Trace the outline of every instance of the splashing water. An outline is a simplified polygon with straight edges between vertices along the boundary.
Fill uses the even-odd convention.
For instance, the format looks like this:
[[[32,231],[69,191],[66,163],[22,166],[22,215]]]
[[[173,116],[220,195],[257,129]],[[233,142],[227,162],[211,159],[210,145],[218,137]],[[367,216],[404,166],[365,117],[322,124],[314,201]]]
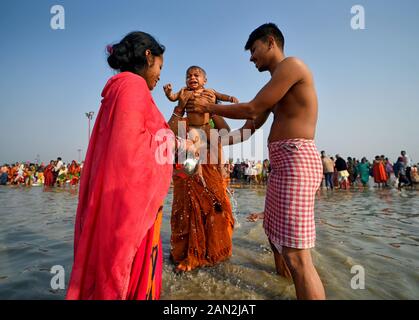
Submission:
[[[240,228],[241,226],[240,222],[238,222],[238,216],[237,218],[238,212],[238,204],[234,194],[234,190],[233,190],[228,187],[227,188],[227,192],[230,198],[230,202],[231,202],[233,218],[234,218],[235,228]]]

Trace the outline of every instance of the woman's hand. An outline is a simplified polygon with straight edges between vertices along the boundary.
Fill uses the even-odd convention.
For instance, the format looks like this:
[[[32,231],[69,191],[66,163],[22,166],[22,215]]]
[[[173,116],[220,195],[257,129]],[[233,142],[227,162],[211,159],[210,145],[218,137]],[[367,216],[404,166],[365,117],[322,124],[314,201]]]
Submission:
[[[195,143],[195,141],[189,139],[185,139],[186,143],[186,152],[192,154],[196,155],[195,154],[197,153],[197,149],[198,149]]]
[[[173,149],[177,152],[185,152],[189,154],[194,154],[194,156],[197,152],[198,148],[196,144],[193,140],[180,138],[181,137],[176,137],[176,142],[174,145],[175,149]]]

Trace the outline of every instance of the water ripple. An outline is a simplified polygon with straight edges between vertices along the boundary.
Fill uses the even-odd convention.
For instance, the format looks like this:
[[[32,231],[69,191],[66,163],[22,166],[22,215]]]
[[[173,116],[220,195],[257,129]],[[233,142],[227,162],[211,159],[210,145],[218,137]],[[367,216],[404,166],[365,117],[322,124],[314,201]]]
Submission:
[[[365,191],[320,192],[317,196],[316,208],[317,240],[316,247],[313,251],[313,259],[324,283],[328,298],[333,299],[419,299],[419,249],[419,199],[417,191],[380,190],[372,188]],[[74,221],[78,195],[67,190],[53,189],[45,192],[40,188],[20,188],[0,187],[0,299],[64,299],[65,290],[54,290],[50,288],[51,266],[62,265],[65,269],[67,283],[72,264]],[[257,187],[234,189],[233,203],[236,225],[233,241],[233,255],[231,259],[212,268],[205,268],[181,275],[175,274],[169,258],[170,244],[170,214],[173,195],[171,190],[165,200],[163,223],[161,229],[164,259],[162,299],[295,299],[295,290],[291,282],[276,275],[272,253],[260,220],[255,223],[246,222],[246,216],[251,212],[263,211],[265,189]],[[364,266],[366,274],[366,290],[351,290],[350,283],[352,277],[351,268],[355,265]]]

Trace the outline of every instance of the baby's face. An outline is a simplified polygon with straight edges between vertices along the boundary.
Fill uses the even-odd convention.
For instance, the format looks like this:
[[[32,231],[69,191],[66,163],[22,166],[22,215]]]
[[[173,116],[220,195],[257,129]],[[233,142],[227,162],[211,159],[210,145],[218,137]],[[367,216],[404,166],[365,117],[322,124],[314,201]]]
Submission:
[[[187,88],[193,90],[203,89],[206,82],[206,78],[202,71],[198,69],[191,69],[193,70],[189,70],[186,76],[186,82]]]

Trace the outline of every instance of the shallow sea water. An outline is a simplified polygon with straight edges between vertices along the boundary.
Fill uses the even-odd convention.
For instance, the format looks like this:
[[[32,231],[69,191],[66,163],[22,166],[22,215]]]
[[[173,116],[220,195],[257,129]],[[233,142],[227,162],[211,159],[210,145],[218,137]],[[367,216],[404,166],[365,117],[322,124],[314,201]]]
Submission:
[[[419,192],[414,190],[377,189],[372,187],[366,190],[332,191],[321,190],[317,195],[316,208],[317,244],[312,252],[315,265],[324,284],[328,299],[419,299]],[[73,260],[73,233],[75,213],[77,205],[77,191],[67,189],[54,189],[44,192],[42,187],[27,188],[6,186],[0,188],[0,299],[64,299],[65,290],[51,290],[50,281],[54,275],[49,272],[53,265],[64,266],[67,284]],[[241,300],[256,299],[295,299],[295,291],[292,282],[276,275],[272,253],[260,221],[253,223],[245,221],[249,213],[263,210],[266,189],[259,186],[242,186],[234,189],[233,205],[236,222],[233,240],[233,256],[229,260],[214,267],[207,267],[184,274],[175,274],[169,258],[170,244],[170,216],[172,196],[172,188],[165,200],[163,225],[161,229],[164,259],[162,299],[237,299]],[[350,272],[353,266],[362,266],[365,272],[365,289],[351,289],[351,280],[356,274]]]

